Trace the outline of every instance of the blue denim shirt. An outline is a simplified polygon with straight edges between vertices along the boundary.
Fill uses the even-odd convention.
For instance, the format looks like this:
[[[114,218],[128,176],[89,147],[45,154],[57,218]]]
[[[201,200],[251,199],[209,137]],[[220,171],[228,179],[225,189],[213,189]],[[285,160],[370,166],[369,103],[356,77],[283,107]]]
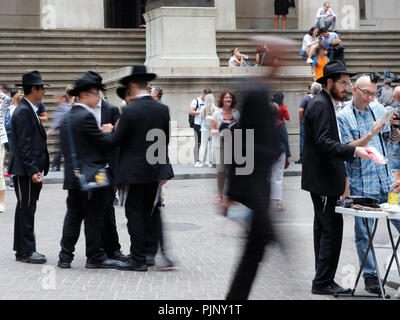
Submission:
[[[371,160],[363,160],[357,158],[352,162],[346,162],[346,168],[349,179],[349,185],[353,195],[361,195],[364,193],[372,195],[375,194],[380,194],[381,185],[385,193],[390,191],[391,186],[395,181],[388,165],[377,164]],[[342,143],[347,144],[363,137],[371,131],[374,121],[380,119],[386,111],[382,105],[376,102],[372,102],[366,109],[364,113],[354,107],[353,102],[340,111],[337,116],[341,135]],[[385,141],[382,137],[382,146],[379,134],[373,137],[367,146],[375,147],[381,154],[388,156],[388,149]],[[381,132],[382,133],[390,131],[390,126],[388,123]]]

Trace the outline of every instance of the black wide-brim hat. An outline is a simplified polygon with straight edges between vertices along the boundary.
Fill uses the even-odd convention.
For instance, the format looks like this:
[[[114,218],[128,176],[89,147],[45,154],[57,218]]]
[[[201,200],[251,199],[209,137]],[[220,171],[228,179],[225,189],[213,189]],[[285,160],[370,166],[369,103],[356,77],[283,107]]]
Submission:
[[[358,73],[348,72],[344,64],[339,60],[335,60],[330,62],[329,62],[324,66],[323,70],[323,74],[324,76],[318,79],[317,80],[318,83],[322,84],[326,84],[327,78],[329,76],[335,74],[346,74],[352,77],[354,76]]]
[[[130,75],[125,77],[120,80],[120,83],[125,86],[128,86],[129,82],[137,80],[142,81],[151,81],[155,79],[157,74],[153,73],[147,73],[147,70],[145,65],[135,65],[132,67],[132,71]]]
[[[116,92],[119,98],[121,98],[123,100],[125,99],[126,93],[126,92],[129,88],[125,86],[121,86],[116,89]]]
[[[88,89],[93,88],[104,91],[105,89],[104,85],[102,83],[102,78],[100,75],[93,71],[87,71],[82,78],[78,79],[75,83],[74,88],[69,91],[70,96],[78,96],[80,92],[85,91]]]
[[[24,74],[23,73],[22,79],[22,83],[14,84],[19,87],[28,86],[49,86],[49,84],[43,82],[41,75],[39,71],[35,70],[36,71],[31,71]]]

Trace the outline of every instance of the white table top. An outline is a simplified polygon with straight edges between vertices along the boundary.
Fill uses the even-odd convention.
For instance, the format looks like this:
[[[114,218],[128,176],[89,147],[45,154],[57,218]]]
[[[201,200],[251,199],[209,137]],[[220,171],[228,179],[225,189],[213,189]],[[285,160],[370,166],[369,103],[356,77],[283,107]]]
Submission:
[[[393,213],[382,211],[366,211],[358,210],[350,208],[347,208],[336,206],[335,211],[336,212],[344,215],[361,217],[363,218],[384,219],[389,218],[387,219],[394,220],[400,220],[400,213]]]

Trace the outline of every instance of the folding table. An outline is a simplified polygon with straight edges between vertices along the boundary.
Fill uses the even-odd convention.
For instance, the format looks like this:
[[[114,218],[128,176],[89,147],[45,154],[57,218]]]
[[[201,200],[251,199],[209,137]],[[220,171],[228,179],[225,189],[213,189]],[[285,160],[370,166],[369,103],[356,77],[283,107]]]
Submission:
[[[362,261],[355,283],[350,295],[346,294],[339,296],[349,296],[354,297],[356,289],[364,267],[369,251],[371,250],[380,287],[381,294],[377,296],[383,299],[390,298],[390,296],[384,294],[384,288],[392,265],[394,260],[396,261],[397,269],[400,276],[400,266],[397,251],[400,241],[400,236],[396,243],[394,242],[390,224],[390,220],[400,220],[400,213],[392,213],[384,211],[365,211],[341,207],[337,206],[334,210],[338,213],[348,216],[358,217],[362,218],[366,228],[369,241],[367,249]],[[383,279],[381,279],[377,261],[373,244],[373,242],[377,228],[379,219],[385,219],[387,224],[387,228],[393,252],[387,270]],[[369,227],[368,222],[368,218],[374,219],[374,223],[372,233]],[[375,297],[372,295],[356,295],[359,297]]]

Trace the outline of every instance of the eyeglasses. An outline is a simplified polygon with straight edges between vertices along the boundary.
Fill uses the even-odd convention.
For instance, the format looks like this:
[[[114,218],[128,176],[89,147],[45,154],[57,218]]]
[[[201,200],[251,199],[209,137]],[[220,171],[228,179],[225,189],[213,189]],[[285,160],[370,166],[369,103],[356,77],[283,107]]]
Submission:
[[[87,91],[87,92],[92,94],[98,97],[99,97],[99,93],[97,92]]]
[[[377,94],[375,93],[368,92],[362,89],[357,86],[356,88],[362,92],[362,93],[370,98],[376,98],[377,96]]]
[[[343,87],[351,87],[352,85],[353,84],[349,81],[337,81],[337,83],[341,85]]]

